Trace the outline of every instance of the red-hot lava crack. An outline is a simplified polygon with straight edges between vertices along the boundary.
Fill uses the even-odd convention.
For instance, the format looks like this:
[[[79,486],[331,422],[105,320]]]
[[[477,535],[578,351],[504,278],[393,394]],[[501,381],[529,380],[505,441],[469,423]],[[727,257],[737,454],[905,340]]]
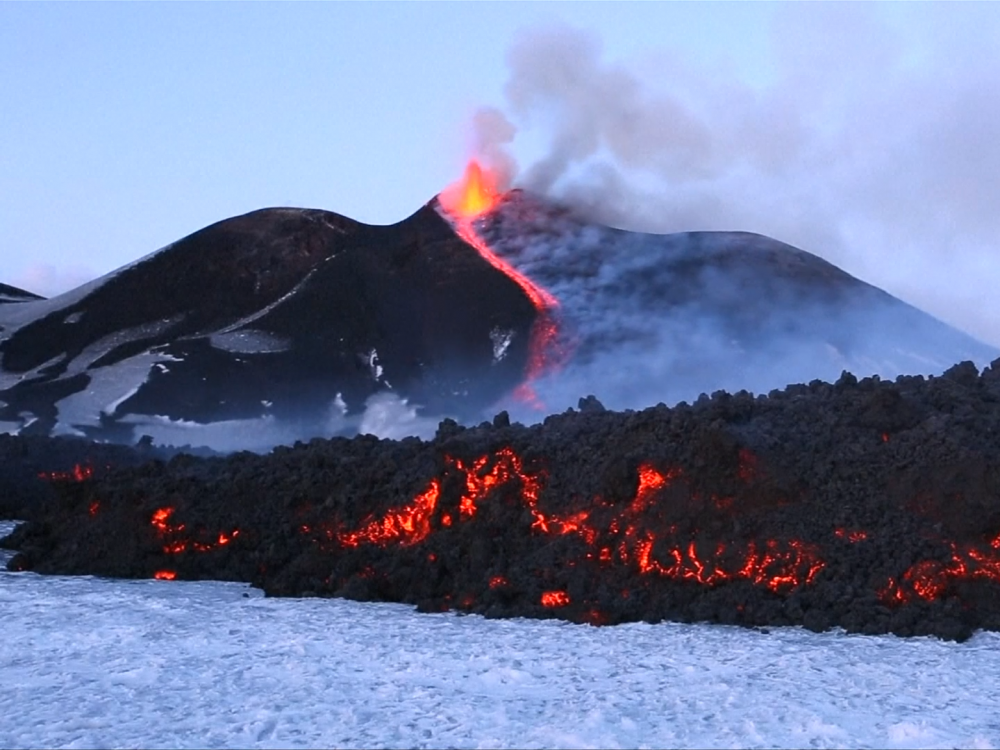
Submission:
[[[929,602],[939,599],[958,583],[979,580],[1000,584],[1000,534],[985,545],[968,545],[961,548],[953,542],[949,543],[950,554],[947,560],[922,560],[909,567],[899,578],[891,577],[879,593],[881,598],[888,604],[903,604],[911,602],[916,598]]]
[[[95,474],[92,466],[85,464],[75,464],[72,470],[66,471],[40,472],[37,476],[43,480],[53,482],[82,482],[92,478]]]
[[[227,546],[240,535],[240,529],[234,529],[228,533],[224,532],[213,534],[204,531],[194,534],[188,533],[187,525],[182,523],[171,525],[170,520],[176,509],[172,507],[161,507],[154,512],[149,524],[154,528],[158,538],[163,543],[162,551],[169,555],[175,555],[191,551],[201,553],[213,551]]]
[[[632,501],[618,513],[599,512],[604,504],[597,500],[587,509],[562,517],[539,509],[544,474],[526,472],[521,459],[511,448],[507,447],[469,462],[447,456],[445,460],[449,468],[460,476],[465,490],[459,500],[457,514],[444,509],[437,513],[442,481],[436,478],[408,505],[365,520],[359,530],[342,530],[339,522],[324,524],[318,541],[335,541],[344,547],[410,545],[424,541],[436,531],[449,530],[457,517],[459,523],[473,523],[481,505],[505,485],[513,484],[522,504],[532,517],[531,533],[552,536],[576,535],[586,546],[580,558],[566,561],[573,565],[596,560],[606,564],[620,564],[637,569],[640,574],[690,581],[707,587],[742,579],[777,593],[813,583],[824,565],[815,546],[796,540],[766,540],[741,546],[718,542],[710,550],[700,549],[695,539],[678,537],[676,525],[662,530],[648,520],[657,511],[657,493],[683,474],[678,466],[661,471],[644,464],[638,470],[638,488]],[[739,477],[747,482],[751,476],[742,470],[748,455],[741,454]],[[494,576],[489,587],[496,588],[495,581],[506,579]],[[313,529],[304,525],[301,530],[310,535]]]

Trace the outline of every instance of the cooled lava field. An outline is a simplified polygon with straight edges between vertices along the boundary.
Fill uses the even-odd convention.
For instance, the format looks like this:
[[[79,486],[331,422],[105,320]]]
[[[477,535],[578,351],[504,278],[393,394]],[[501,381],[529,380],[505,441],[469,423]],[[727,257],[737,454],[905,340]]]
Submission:
[[[891,382],[845,374],[834,384],[817,381],[764,395],[715,393],[691,403],[622,412],[606,411],[594,397],[533,427],[510,423],[505,413],[470,429],[445,419],[432,441],[331,438],[274,449],[268,456],[245,453],[203,459],[185,455],[91,475],[85,469],[48,478],[57,499],[43,505],[3,543],[16,551],[9,569],[64,574],[248,581],[273,596],[315,596],[412,603],[424,611],[456,610],[494,617],[550,617],[601,625],[643,620],[709,621],[754,626],[800,624],[817,631],[839,626],[851,632],[967,638],[975,629],[1000,630],[1000,358],[982,372],[966,361],[938,377],[902,376]]]

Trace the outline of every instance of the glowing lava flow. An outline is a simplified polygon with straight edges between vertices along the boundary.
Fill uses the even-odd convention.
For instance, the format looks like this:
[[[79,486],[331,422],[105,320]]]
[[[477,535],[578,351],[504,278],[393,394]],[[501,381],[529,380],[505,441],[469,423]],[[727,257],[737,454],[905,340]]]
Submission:
[[[38,474],[39,478],[46,481],[59,482],[81,482],[93,478],[93,468],[88,465],[76,464],[71,471],[61,472],[43,472]]]
[[[1000,583],[1000,534],[987,547],[969,546],[963,549],[951,542],[951,555],[947,562],[936,560],[919,561],[904,572],[899,581],[891,577],[887,584],[879,593],[881,599],[888,604],[905,604],[913,601],[914,596],[925,601],[933,601],[941,597],[954,582],[978,579]]]
[[[500,199],[497,189],[495,176],[473,160],[468,165],[463,179],[444,190],[438,198],[440,206],[454,221],[457,234],[467,243],[476,249],[482,258],[517,284],[535,307],[537,316],[532,328],[529,350],[529,359],[525,374],[525,382],[514,394],[519,398],[540,407],[530,383],[562,362],[563,356],[556,346],[559,335],[559,328],[555,314],[559,306],[557,299],[494,253],[476,231],[474,225],[476,219],[496,206]]]
[[[546,607],[560,607],[568,605],[570,602],[570,598],[566,592],[556,590],[544,592],[541,596],[541,604]]]
[[[661,471],[648,464],[639,466],[637,493],[627,506],[609,517],[611,507],[597,500],[590,507],[561,518],[539,509],[543,474],[527,472],[521,459],[510,446],[470,461],[446,456],[446,465],[464,477],[464,492],[458,500],[458,522],[473,523],[483,502],[504,485],[513,484],[532,519],[531,531],[548,536],[577,535],[587,547],[586,559],[605,564],[627,564],[645,575],[712,586],[743,579],[780,594],[801,586],[813,584],[825,564],[815,547],[799,540],[748,542],[745,546],[718,541],[710,551],[690,537],[678,538],[676,527],[660,528],[656,520],[660,492],[684,474],[678,466]],[[428,489],[403,508],[389,511],[380,518],[367,518],[359,531],[326,531],[326,539],[335,539],[344,547],[357,547],[365,543],[385,548],[391,544],[413,545],[453,524],[452,515],[440,506],[442,480],[433,479]],[[498,576],[489,583],[494,589],[504,579]],[[552,601],[548,606],[563,606],[569,603]],[[440,524],[434,524],[434,515],[440,511]]]
[[[431,518],[437,506],[440,490],[440,482],[435,478],[426,490],[415,498],[411,504],[397,511],[391,511],[380,519],[369,519],[360,530],[352,532],[340,532],[336,534],[338,540],[343,546],[356,547],[363,543],[374,544],[382,546],[394,541],[404,545],[416,544],[426,538],[431,532]]]
[[[175,511],[173,507],[158,508],[153,514],[149,524],[156,530],[158,536],[164,543],[162,551],[167,554],[180,554],[188,551],[207,552],[227,546],[241,534],[238,528],[228,534],[221,532],[210,542],[203,542],[181,537],[182,532],[187,528],[185,524],[173,524],[169,522]]]

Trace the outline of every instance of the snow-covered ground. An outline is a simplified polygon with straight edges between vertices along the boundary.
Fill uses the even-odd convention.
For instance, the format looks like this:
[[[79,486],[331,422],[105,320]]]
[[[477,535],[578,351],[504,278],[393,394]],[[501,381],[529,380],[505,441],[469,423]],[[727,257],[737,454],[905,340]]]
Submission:
[[[49,577],[1,572],[0,581],[0,747],[448,747],[712,747],[749,746],[1000,747],[1000,634],[980,633],[965,644],[776,629],[768,633],[716,626],[638,624],[608,628],[522,620],[492,621],[473,616],[419,614],[404,606],[315,599],[268,599],[242,584],[107,580],[88,577]],[[0,536],[12,526],[0,523]]]

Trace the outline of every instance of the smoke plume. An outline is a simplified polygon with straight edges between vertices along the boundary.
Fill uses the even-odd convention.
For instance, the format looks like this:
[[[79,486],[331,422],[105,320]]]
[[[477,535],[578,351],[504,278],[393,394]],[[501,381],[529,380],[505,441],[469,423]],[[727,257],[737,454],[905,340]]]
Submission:
[[[638,231],[743,230],[769,235],[818,255],[991,344],[1000,344],[1000,296],[993,294],[1000,272],[996,243],[1000,231],[1000,107],[995,80],[1000,64],[1000,46],[986,37],[995,26],[988,6],[922,6],[906,15],[913,23],[892,26],[876,6],[783,6],[774,18],[770,80],[751,82],[699,68],[667,54],[658,58],[655,80],[607,57],[598,35],[570,27],[527,30],[509,47],[503,107],[481,110],[474,126],[482,155],[521,186],[567,203],[591,220]],[[513,156],[524,136],[542,136],[545,152],[518,172]]]

